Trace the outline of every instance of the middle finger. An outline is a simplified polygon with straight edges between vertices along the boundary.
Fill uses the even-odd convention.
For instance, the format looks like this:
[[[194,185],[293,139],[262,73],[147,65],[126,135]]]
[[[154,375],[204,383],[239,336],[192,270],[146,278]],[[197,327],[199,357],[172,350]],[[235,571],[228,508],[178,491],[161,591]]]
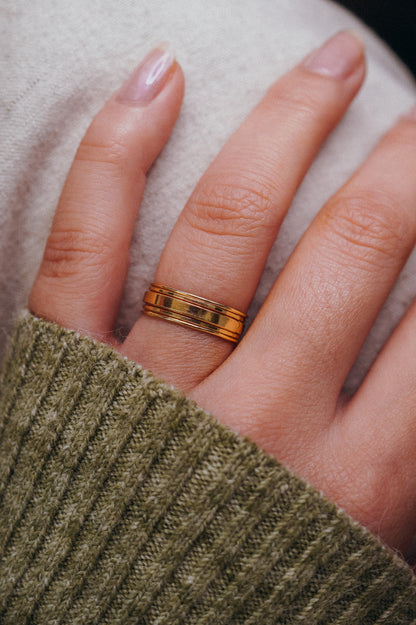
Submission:
[[[338,34],[270,88],[263,99],[228,142],[202,178],[183,211],[163,252],[155,278],[155,282],[213,300],[245,312],[254,294],[266,260],[283,218],[301,181],[323,141],[340,119],[362,83],[365,71],[362,42],[352,34],[344,32]],[[195,386],[223,361],[232,350],[229,343],[215,337],[142,315],[123,345],[123,353],[185,391]]]

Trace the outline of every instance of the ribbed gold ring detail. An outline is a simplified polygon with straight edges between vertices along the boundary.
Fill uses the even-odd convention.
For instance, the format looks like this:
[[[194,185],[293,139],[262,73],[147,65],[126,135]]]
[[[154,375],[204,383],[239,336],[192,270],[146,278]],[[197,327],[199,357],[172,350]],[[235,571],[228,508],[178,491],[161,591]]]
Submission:
[[[149,289],[145,294],[143,312],[150,316],[160,318],[216,336],[237,344],[242,332],[246,315],[238,310],[192,294],[158,284],[152,283]]]

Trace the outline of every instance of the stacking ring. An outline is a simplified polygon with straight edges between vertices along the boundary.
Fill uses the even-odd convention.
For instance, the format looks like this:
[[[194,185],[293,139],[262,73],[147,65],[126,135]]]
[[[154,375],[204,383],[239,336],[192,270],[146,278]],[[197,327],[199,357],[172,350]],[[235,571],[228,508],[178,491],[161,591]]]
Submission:
[[[152,283],[149,289],[145,294],[143,312],[150,316],[166,320],[216,336],[237,344],[243,330],[246,314],[234,309],[213,301],[178,290],[169,288],[159,284]]]

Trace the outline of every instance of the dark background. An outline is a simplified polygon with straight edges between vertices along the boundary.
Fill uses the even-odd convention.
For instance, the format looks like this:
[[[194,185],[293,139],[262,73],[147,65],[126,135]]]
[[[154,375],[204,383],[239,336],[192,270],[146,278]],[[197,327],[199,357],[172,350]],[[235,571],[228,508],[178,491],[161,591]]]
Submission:
[[[374,30],[389,44],[408,66],[416,77],[416,0],[336,0],[341,4],[354,13],[370,26]]]

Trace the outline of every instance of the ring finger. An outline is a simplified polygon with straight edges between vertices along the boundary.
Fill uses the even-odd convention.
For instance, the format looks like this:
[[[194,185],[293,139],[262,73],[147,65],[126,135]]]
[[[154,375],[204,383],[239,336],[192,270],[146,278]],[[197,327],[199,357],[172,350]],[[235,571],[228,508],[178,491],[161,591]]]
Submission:
[[[155,278],[156,282],[219,302],[245,312],[254,294],[266,260],[283,218],[301,181],[323,141],[342,116],[362,83],[365,70],[362,44],[352,33],[339,33],[271,87],[264,98],[229,141],[201,179],[183,211],[165,247]],[[222,362],[230,352],[231,344],[220,339],[142,315],[123,345],[123,353],[185,391],[195,386]]]
[[[217,391],[215,400],[225,414],[213,409],[210,388],[218,388],[217,371],[198,388],[194,398],[207,409],[213,411],[231,427],[239,426],[243,433],[256,439],[261,446],[288,462],[302,444],[302,435],[309,437],[321,432],[332,423],[337,411],[342,385],[377,315],[416,241],[416,180],[414,174],[416,163],[416,116],[401,119],[382,140],[355,174],[327,203],[306,232],[273,287],[259,314],[235,354],[222,366],[220,376],[231,381],[220,397]],[[384,370],[384,378],[377,376],[377,385],[366,382],[364,396],[372,389],[373,397],[378,393],[378,403],[367,401],[367,405],[378,406],[377,418],[382,422],[381,405],[400,385],[398,381],[404,370],[408,372],[402,382],[410,384],[413,379],[406,368],[393,370],[392,362],[397,362],[397,356],[384,356],[376,370]],[[244,392],[249,382],[253,391],[249,397]],[[352,405],[359,403],[363,393],[359,391]],[[247,422],[241,427],[241,412],[246,415]],[[258,367],[258,353],[262,357],[262,368]],[[286,449],[281,448],[284,432]],[[414,357],[408,340],[410,358]],[[394,353],[392,346],[385,354]]]

